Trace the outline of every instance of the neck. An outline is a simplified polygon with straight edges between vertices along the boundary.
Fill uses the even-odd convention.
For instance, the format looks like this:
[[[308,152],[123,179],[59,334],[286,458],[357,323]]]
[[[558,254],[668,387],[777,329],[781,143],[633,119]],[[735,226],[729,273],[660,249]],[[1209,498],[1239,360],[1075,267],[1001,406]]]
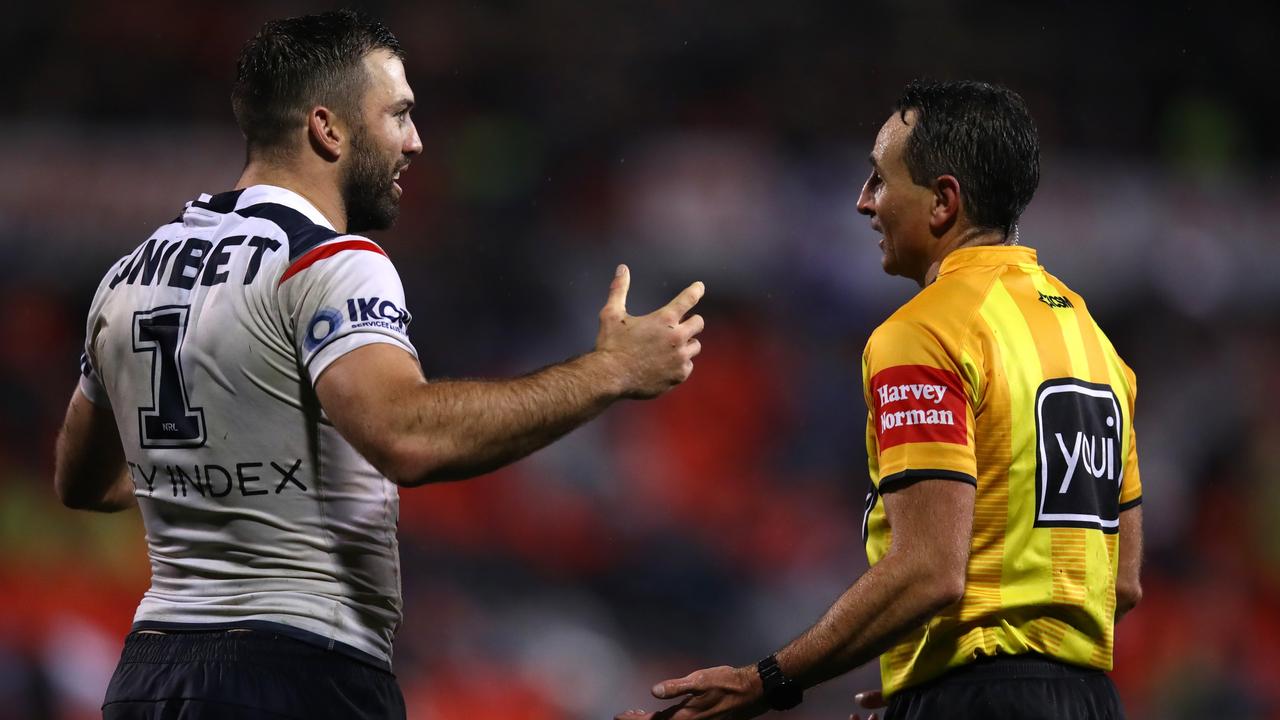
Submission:
[[[333,226],[338,233],[345,233],[347,229],[347,215],[337,183],[330,178],[302,168],[251,159],[236,184],[235,189],[242,189],[253,185],[264,184],[285,188],[300,195],[310,202]]]
[[[921,287],[927,286],[936,280],[941,265],[944,259],[951,253],[962,248],[971,247],[1004,245],[1009,244],[1010,238],[1003,232],[989,228],[968,227],[962,230],[949,234],[940,239],[932,261],[920,281]]]

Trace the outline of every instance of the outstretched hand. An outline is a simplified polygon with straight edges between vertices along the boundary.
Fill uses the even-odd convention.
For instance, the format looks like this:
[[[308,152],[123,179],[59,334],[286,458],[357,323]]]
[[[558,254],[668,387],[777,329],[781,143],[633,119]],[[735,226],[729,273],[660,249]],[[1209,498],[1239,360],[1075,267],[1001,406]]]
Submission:
[[[630,274],[626,265],[619,265],[606,302],[600,313],[600,327],[596,344],[596,351],[607,355],[614,361],[620,375],[623,397],[652,398],[683,382],[693,371],[693,359],[702,349],[696,337],[703,329],[705,320],[699,315],[684,318],[703,296],[705,288],[702,282],[694,282],[657,311],[640,317],[628,315],[626,308],[626,299],[630,283]]]
[[[629,710],[615,716],[615,720],[743,720],[763,714],[767,709],[762,700],[762,684],[754,666],[738,668],[721,666],[697,671],[682,678],[663,681],[653,686],[652,693],[658,699],[679,699],[678,703],[660,711]]]

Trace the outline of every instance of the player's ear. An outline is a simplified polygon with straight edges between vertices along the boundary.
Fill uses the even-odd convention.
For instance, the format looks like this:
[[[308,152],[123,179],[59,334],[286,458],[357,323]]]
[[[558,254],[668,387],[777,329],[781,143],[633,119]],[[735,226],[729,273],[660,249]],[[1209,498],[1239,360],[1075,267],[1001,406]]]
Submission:
[[[959,182],[953,175],[942,175],[935,180],[933,188],[933,206],[929,225],[935,234],[941,234],[951,227],[959,216],[963,202]]]
[[[336,161],[342,156],[342,143],[345,136],[345,131],[338,121],[336,113],[324,106],[316,106],[308,113],[307,120],[308,139],[313,149],[323,158],[330,161]]]

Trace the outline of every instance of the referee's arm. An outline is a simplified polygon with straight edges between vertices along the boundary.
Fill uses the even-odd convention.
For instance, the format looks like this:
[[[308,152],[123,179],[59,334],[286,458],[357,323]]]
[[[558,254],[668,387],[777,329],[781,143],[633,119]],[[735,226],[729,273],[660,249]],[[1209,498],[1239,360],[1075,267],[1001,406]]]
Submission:
[[[811,628],[776,654],[783,671],[807,688],[844,673],[880,655],[905,633],[920,626],[941,610],[959,600],[964,593],[973,522],[975,487],[967,483],[943,479],[917,481],[884,494],[882,498],[891,532],[891,545],[886,555],[855,582]]]
[[[905,633],[924,624],[930,617],[963,597],[973,522],[975,486],[950,479],[926,479],[898,485],[881,496],[892,532],[889,552],[850,587],[814,625],[776,654],[776,660],[782,672],[804,689],[836,676],[879,656]],[[681,679],[664,681],[654,686],[653,695],[664,700],[691,695],[676,706],[656,714],[633,710],[615,716],[620,720],[702,720],[712,718],[749,717],[764,711],[762,681],[754,665],[737,668],[724,666],[696,671]]]
[[[1141,504],[1120,512],[1119,561],[1116,588],[1116,607],[1115,618],[1117,622],[1142,599],[1140,576],[1143,551],[1143,529]]]
[[[60,501],[69,508],[105,512],[115,512],[135,506],[134,488],[126,466],[121,442],[113,413],[110,408],[94,405],[78,387],[73,393],[56,446],[54,485]]]

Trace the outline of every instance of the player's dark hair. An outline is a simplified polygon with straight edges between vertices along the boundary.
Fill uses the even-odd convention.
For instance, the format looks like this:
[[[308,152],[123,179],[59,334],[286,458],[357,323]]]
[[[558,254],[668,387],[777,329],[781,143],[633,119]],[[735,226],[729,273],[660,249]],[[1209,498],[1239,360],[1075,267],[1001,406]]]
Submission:
[[[1039,182],[1040,160],[1038,134],[1025,103],[1018,94],[1002,86],[973,81],[943,82],[916,80],[908,84],[895,107],[905,121],[908,110],[916,111],[915,125],[907,138],[904,159],[914,183],[926,187],[941,175],[953,175],[958,181],[969,220],[977,226],[997,229],[1009,234],[1033,196]]]
[[[238,60],[232,102],[235,117],[248,143],[250,152],[283,150],[291,132],[303,124],[307,112],[316,105],[325,105],[354,123],[359,123],[359,105],[369,80],[362,60],[371,50],[386,49],[402,59],[404,54],[400,43],[385,25],[358,11],[341,10],[312,15],[269,21],[243,48]]]

